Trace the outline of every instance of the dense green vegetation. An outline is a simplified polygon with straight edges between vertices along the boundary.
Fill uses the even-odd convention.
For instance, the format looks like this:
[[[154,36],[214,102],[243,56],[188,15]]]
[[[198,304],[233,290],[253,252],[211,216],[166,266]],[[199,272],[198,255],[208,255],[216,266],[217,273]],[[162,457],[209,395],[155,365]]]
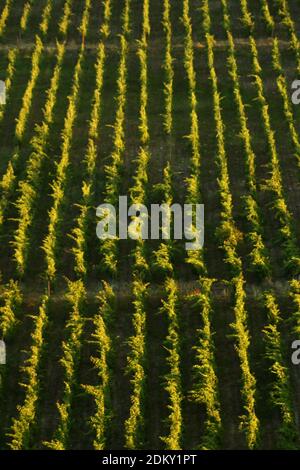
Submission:
[[[295,0],[53,0],[30,1],[0,0],[0,78],[6,84],[6,103],[0,106],[0,330],[7,347],[7,365],[0,365],[0,449],[300,449],[300,368],[291,362],[293,340],[300,340],[300,207],[299,202],[300,108],[291,102],[292,82],[300,76],[300,4]],[[205,204],[205,249],[187,252],[181,240],[99,240],[96,236],[96,207],[102,203],[117,205],[119,196],[127,194],[130,204],[173,203]]]

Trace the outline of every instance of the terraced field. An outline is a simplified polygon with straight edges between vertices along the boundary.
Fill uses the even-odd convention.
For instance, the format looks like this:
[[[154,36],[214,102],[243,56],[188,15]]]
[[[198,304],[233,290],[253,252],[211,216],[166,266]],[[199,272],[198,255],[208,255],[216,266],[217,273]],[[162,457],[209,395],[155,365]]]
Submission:
[[[300,338],[300,107],[292,103],[293,82],[300,79],[300,2],[291,0],[0,0],[0,79],[6,84],[6,102],[0,106],[0,332],[6,345],[7,363],[0,366],[0,449],[300,449],[300,366],[292,363],[292,343]],[[104,202],[116,205],[120,195],[127,195],[131,203],[205,204],[205,241],[203,250],[186,251],[183,240],[99,240],[96,235],[96,208]]]

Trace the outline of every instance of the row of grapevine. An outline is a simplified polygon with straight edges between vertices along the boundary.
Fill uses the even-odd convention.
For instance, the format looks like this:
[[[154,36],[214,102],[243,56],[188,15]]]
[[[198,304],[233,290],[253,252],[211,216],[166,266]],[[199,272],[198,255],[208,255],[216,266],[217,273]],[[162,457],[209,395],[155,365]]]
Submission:
[[[1,340],[8,340],[14,333],[15,329],[19,322],[20,315],[20,311],[23,300],[23,293],[17,281],[10,280],[10,281],[7,285],[3,286],[3,290],[0,295],[0,336]],[[7,366],[0,366],[0,397],[2,397],[2,394],[6,387],[6,379],[8,375]]]
[[[0,15],[0,37],[3,37],[7,23],[7,21],[11,12],[13,3],[13,0],[6,0],[5,4],[2,11]]]
[[[97,162],[97,143],[99,136],[99,129],[101,114],[101,103],[105,64],[106,58],[105,45],[104,41],[109,33],[109,29],[111,13],[111,0],[107,0],[104,5],[104,21],[101,28],[101,32],[103,35],[103,40],[100,41],[98,48],[96,67],[96,85],[93,98],[93,103],[89,123],[89,130],[88,143],[85,158],[85,177],[82,184],[82,201],[80,205],[80,212],[76,220],[76,226],[72,231],[71,237],[74,241],[74,245],[72,251],[75,263],[74,270],[79,276],[86,276],[87,272],[87,261],[86,257],[87,247],[87,240],[86,236],[88,229],[91,212],[91,208],[93,204],[93,194],[95,183],[95,176],[94,174]]]
[[[32,102],[33,94],[39,75],[40,71],[40,67],[43,49],[43,44],[38,34],[36,37],[34,50],[32,56],[32,63],[31,76],[24,94],[22,101],[22,107],[20,111],[19,115],[16,121],[16,127],[15,134],[18,140],[22,141],[27,123],[27,119],[31,108]]]
[[[23,10],[20,21],[20,28],[23,33],[27,28],[28,22],[32,8],[34,1],[35,0],[28,0],[24,5]]]
[[[144,0],[143,11],[143,31],[141,39],[138,42],[138,49],[137,53],[140,60],[140,79],[141,83],[140,104],[140,114],[139,119],[140,123],[139,128],[140,136],[140,140],[142,145],[146,145],[149,141],[149,134],[147,113],[148,97],[148,87],[147,89],[148,81],[147,58],[147,40],[150,33],[149,10],[149,0]]]
[[[62,16],[59,22],[59,32],[65,37],[67,34],[71,20],[73,0],[66,0],[64,5],[63,12]]]
[[[285,362],[283,342],[280,330],[280,326],[282,322],[279,308],[276,301],[275,297],[271,292],[266,292],[264,298],[264,305],[267,313],[268,323],[263,330],[264,341],[265,345],[265,353],[269,366],[269,370],[272,377],[270,396],[271,405],[280,412],[281,422],[277,430],[278,438],[278,447],[284,449],[297,449],[297,433],[293,408],[291,387],[289,370]]]
[[[227,0],[222,0],[224,24],[226,30],[229,47],[228,68],[233,84],[234,97],[240,124],[240,136],[243,144],[243,148],[245,157],[248,194],[244,196],[244,209],[249,229],[247,235],[251,248],[250,255],[250,270],[260,276],[267,276],[270,272],[270,268],[268,256],[263,237],[262,220],[257,200],[256,163],[256,157],[253,150],[251,137],[249,129],[245,107],[241,93],[238,72],[234,41],[230,29],[230,18],[228,12]]]
[[[172,112],[173,110],[173,99],[174,89],[173,91],[174,77],[173,62],[174,60],[172,54],[172,26],[170,16],[170,0],[164,0],[163,23],[163,27],[165,32],[166,42],[164,65],[165,79],[164,86],[165,100],[164,123],[164,127],[165,131],[168,135],[171,134],[173,126]]]
[[[132,284],[133,302],[133,313],[132,317],[133,333],[128,342],[129,350],[127,361],[127,372],[130,376],[131,388],[131,401],[129,415],[125,422],[125,448],[130,449],[140,448],[143,444],[144,432],[144,416],[143,401],[145,385],[146,335],[146,304],[148,284],[144,280],[149,268],[145,252],[145,242],[139,237],[143,229],[142,224],[136,226],[137,236],[136,245],[133,252],[133,280]],[[149,137],[149,132],[147,111],[148,107],[148,37],[150,33],[149,12],[149,0],[143,0],[143,22],[141,39],[139,40],[137,53],[140,65],[140,80],[141,84],[140,97],[139,126],[141,147],[136,161],[137,169],[134,178],[134,185],[130,190],[131,202],[138,205],[146,203],[148,178],[148,168],[150,156],[148,147]]]
[[[178,287],[173,277],[174,269],[172,260],[174,247],[172,240],[163,239],[153,254],[152,268],[159,273],[163,280],[163,295],[159,312],[167,321],[167,335],[164,341],[166,352],[167,369],[163,378],[163,383],[167,398],[168,416],[166,422],[167,427],[165,435],[160,437],[166,449],[180,449],[182,445],[183,430],[182,405],[183,394],[182,389],[182,380],[180,366],[181,345],[179,333],[180,329],[179,320],[179,296]],[[163,171],[163,181],[157,185],[163,201],[167,208],[166,218],[167,224],[171,224],[172,220],[170,209],[174,197],[171,153],[172,149],[173,111],[174,77],[172,50],[172,26],[170,21],[171,5],[169,1],[164,2],[163,23],[166,39],[165,59],[164,64],[165,74],[164,89],[165,93],[164,114],[164,131],[169,140],[170,150],[168,161]],[[184,13],[184,20],[186,28],[186,42],[190,45],[191,31],[189,19],[189,4],[183,5]],[[191,48],[186,56],[185,64],[188,77],[192,77],[189,73],[191,66],[193,70],[193,52]],[[195,109],[193,107],[195,94],[194,81],[191,83],[191,114]],[[195,155],[192,154],[192,168]],[[161,235],[165,235],[162,228]]]
[[[43,10],[41,20],[39,27],[40,30],[43,36],[44,35],[45,36],[47,34],[52,13],[53,9],[53,0],[47,0],[47,2]]]
[[[117,91],[117,96],[116,101],[117,105],[114,126],[113,150],[109,164],[105,168],[105,184],[104,197],[105,203],[111,204],[116,208],[120,192],[121,173],[123,162],[123,155],[125,148],[124,136],[125,130],[125,111],[127,99],[127,77],[128,41],[128,37],[130,30],[130,0],[126,0],[122,16],[123,16],[122,33],[120,37],[120,58],[118,70]],[[102,241],[100,248],[100,252],[104,269],[114,276],[117,271],[117,254],[118,248],[116,239],[107,239]]]
[[[69,102],[62,133],[61,156],[56,168],[56,173],[55,178],[51,185],[52,191],[51,195],[53,203],[49,213],[49,221],[47,230],[47,234],[43,242],[43,250],[45,254],[46,268],[46,275],[48,280],[52,281],[55,277],[57,269],[57,256],[58,240],[60,229],[60,214],[65,194],[65,188],[68,176],[68,169],[70,162],[70,153],[73,135],[73,130],[77,115],[76,109],[80,90],[82,70],[85,54],[84,44],[82,44],[79,53],[77,63],[75,68],[72,89],[71,93],[69,97]],[[89,20],[90,14],[91,0],[86,0],[83,14],[81,24],[86,24]]]
[[[183,8],[182,19],[185,31],[184,64],[189,85],[190,126],[190,133],[188,137],[191,144],[191,152],[190,175],[187,179],[187,204],[198,204],[201,202],[200,179],[201,160],[200,149],[200,143],[199,126],[197,110],[198,106],[196,90],[197,89],[196,76],[194,62],[194,53],[193,34],[190,13],[189,0],[183,0]],[[190,250],[187,255],[186,262],[195,268],[200,273],[205,273],[205,268],[203,258],[203,252],[198,250]]]
[[[182,398],[183,398],[181,381],[180,358],[180,326],[178,318],[178,307],[179,297],[178,288],[174,279],[168,278],[165,283],[164,287],[165,291],[165,299],[162,299],[162,306],[159,313],[167,317],[168,325],[168,333],[164,343],[167,353],[167,357],[168,371],[164,378],[165,385],[164,386],[168,396],[168,408],[170,412],[167,419],[168,429],[167,435],[161,438],[165,444],[166,449],[171,450],[180,450],[182,447],[182,436],[183,432],[182,423]]]
[[[261,0],[261,7],[262,17],[265,24],[268,32],[271,33],[273,32],[275,27],[275,23],[270,11],[269,5],[267,0]]]
[[[247,313],[245,304],[246,298],[246,294],[244,288],[244,279],[242,273],[239,276],[233,279],[232,283],[234,290],[234,314],[235,318],[234,322],[231,326],[234,332],[233,335],[236,341],[235,347],[239,358],[242,375],[241,393],[243,402],[244,414],[240,418],[240,429],[245,432],[247,445],[249,449],[253,449],[258,444],[260,428],[260,423],[256,413],[256,380],[251,370],[249,358],[249,353],[250,337],[247,325]]]
[[[39,25],[39,29],[42,35],[44,36],[47,34],[52,13],[53,9],[53,0],[47,0],[47,1],[44,7],[41,15],[41,19]]]
[[[166,317],[168,326],[168,332],[164,342],[167,353],[167,361],[168,369],[164,377],[164,388],[168,398],[168,408],[169,412],[167,420],[168,431],[166,435],[161,437],[166,449],[180,449],[182,445],[183,430],[182,407],[182,380],[180,366],[181,344],[180,340],[179,311],[178,301],[179,297],[178,288],[173,276],[174,269],[172,261],[173,253],[173,240],[163,240],[160,244],[158,249],[154,252],[155,258],[154,266],[164,277],[164,292],[160,310],[160,314]],[[185,55],[185,67],[190,86],[191,126],[191,139],[192,147],[191,170],[196,172],[195,179],[199,177],[197,170],[199,161],[198,146],[199,130],[197,125],[196,106],[196,99],[194,73],[193,48],[191,42],[192,30],[189,15],[189,4],[184,4],[183,9],[183,18],[186,34],[186,43],[190,48]],[[170,4],[166,1],[164,10],[163,23],[166,34],[165,73],[165,131],[168,136],[172,133],[173,123],[173,88],[174,76],[172,50],[172,26],[170,22]],[[170,147],[170,156],[163,172],[163,181],[159,186],[164,202],[169,209],[173,202],[173,186],[171,152],[173,147]],[[189,196],[193,197],[192,192],[192,176],[189,180]],[[167,215],[168,223],[172,222],[170,210]],[[198,261],[197,257],[194,257],[194,266]],[[192,261],[191,256],[188,261]],[[195,122],[195,128],[192,127]]]
[[[246,0],[240,0],[240,4],[242,15],[241,19],[242,23],[245,28],[249,33],[253,32],[255,26],[253,18],[248,8],[248,1]]]
[[[270,176],[264,185],[264,189],[270,191],[273,197],[273,202],[272,206],[274,210],[275,216],[279,226],[280,241],[282,246],[284,257],[284,267],[288,273],[296,274],[299,272],[300,262],[299,251],[297,245],[297,240],[295,234],[292,215],[287,206],[284,193],[280,164],[274,130],[272,128],[269,110],[269,106],[265,97],[263,80],[261,75],[262,71],[260,66],[257,48],[254,38],[250,35],[250,44],[252,59],[253,75],[259,106],[270,158]]]
[[[219,394],[219,386],[216,368],[214,342],[211,321],[213,312],[212,297],[212,287],[214,283],[213,279],[202,278],[200,282],[200,292],[190,296],[190,300],[194,303],[196,308],[201,310],[201,316],[202,324],[201,328],[197,330],[197,342],[194,348],[196,361],[193,367],[193,380],[194,386],[190,396],[193,402],[200,404],[205,406],[206,416],[203,435],[198,447],[203,450],[211,450],[220,448],[222,428],[220,399]]]
[[[157,249],[154,250],[151,262],[151,268],[153,272],[157,273],[160,277],[171,276],[174,270],[172,260],[174,248],[174,244],[172,240],[162,240]],[[172,170],[170,162],[168,162],[163,171],[163,181],[157,184],[156,188],[162,196],[162,203],[166,205],[166,211],[165,218],[167,224],[171,224],[171,212],[169,209],[173,203],[173,191]]]
[[[57,404],[57,410],[59,415],[57,428],[51,441],[44,443],[47,447],[53,450],[66,450],[68,446],[69,435],[71,423],[71,411],[73,392],[73,388],[76,382],[76,374],[82,346],[82,337],[84,325],[83,309],[86,298],[86,291],[82,281],[69,282],[66,297],[71,308],[70,315],[66,327],[66,338],[63,342],[62,347],[62,356],[60,361],[64,371],[64,386],[61,399]]]
[[[290,287],[289,296],[293,306],[293,312],[291,320],[292,326],[292,332],[299,337],[300,331],[300,280],[293,279],[295,280],[290,281]]]
[[[78,30],[81,35],[82,41],[82,45],[83,47],[85,43],[85,39],[88,33],[89,26],[90,12],[91,6],[91,2],[90,0],[86,0],[85,2],[85,6],[82,18],[82,20],[78,29]]]
[[[131,377],[131,401],[129,415],[125,422],[125,449],[138,449],[142,447],[144,436],[144,415],[143,402],[145,382],[145,373],[144,366],[146,354],[146,340],[145,336],[146,322],[146,304],[148,284],[141,280],[135,278],[132,283],[133,309],[132,320],[134,331],[133,335],[129,338],[128,343],[130,350],[128,355],[126,371]]]
[[[42,166],[47,154],[47,146],[49,142],[49,134],[54,112],[61,75],[63,61],[65,54],[65,45],[57,43],[57,61],[47,94],[47,99],[43,111],[43,120],[41,125],[36,125],[34,133],[30,143],[31,152],[26,165],[25,178],[19,182],[19,195],[16,202],[16,207],[18,215],[17,220],[17,226],[14,232],[14,238],[13,242],[14,250],[14,259],[16,263],[18,273],[23,275],[27,267],[30,244],[30,228],[34,219],[36,207],[36,202],[40,188]]]
[[[9,98],[10,93],[13,83],[15,75],[15,68],[16,62],[18,55],[18,50],[15,48],[9,50],[8,55],[8,63],[6,73],[5,86],[6,102],[0,106],[0,124],[3,119],[6,108],[6,104]]]
[[[19,285],[16,281],[11,280],[4,288],[4,290],[1,294],[1,302],[2,304],[0,308],[0,327],[1,337],[4,338],[8,337],[13,331],[17,323],[17,313],[22,302],[22,294]]]
[[[95,411],[90,420],[91,427],[94,433],[93,448],[96,450],[105,450],[107,431],[112,414],[111,405],[111,397],[110,393],[111,387],[111,372],[108,363],[112,353],[112,346],[109,331],[109,326],[115,313],[115,294],[113,288],[108,284],[104,282],[103,289],[99,292],[98,299],[100,304],[98,313],[93,319],[93,332],[91,341],[96,347],[97,355],[91,357],[92,364],[97,374],[98,381],[97,385],[83,385],[84,390],[93,397],[95,407]]]
[[[25,390],[25,395],[23,403],[17,407],[17,415],[13,420],[11,427],[8,434],[8,445],[11,450],[28,450],[32,445],[32,430],[36,422],[37,407],[41,386],[40,363],[44,345],[44,334],[48,319],[47,311],[49,300],[47,296],[44,296],[41,303],[38,314],[33,317],[34,321],[34,327],[31,336],[32,341],[31,346],[28,352],[28,357],[21,370],[24,382],[20,384]]]
[[[170,15],[171,15],[171,5],[169,0],[164,0],[163,17],[162,21],[165,37],[164,76],[164,93],[165,97],[164,104],[163,122],[164,130],[169,146],[168,162],[163,171],[163,181],[157,185],[155,189],[162,195],[162,202],[166,204],[170,207],[173,201],[172,174],[171,162],[172,150],[173,113],[174,83],[174,72],[173,63],[174,59],[172,55],[172,27]],[[162,275],[173,274],[172,253],[172,246],[173,244],[171,240],[164,240],[153,253],[151,265],[152,271]]]

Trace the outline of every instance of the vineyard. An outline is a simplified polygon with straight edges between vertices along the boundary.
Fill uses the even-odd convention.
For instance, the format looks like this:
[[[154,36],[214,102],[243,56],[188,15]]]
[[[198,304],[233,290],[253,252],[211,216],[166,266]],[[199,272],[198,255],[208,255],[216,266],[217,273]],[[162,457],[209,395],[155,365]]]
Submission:
[[[300,449],[300,366],[292,362],[293,342],[300,339],[300,121],[300,107],[292,103],[293,82],[300,79],[300,1],[289,0],[0,0],[0,80],[5,81],[6,99],[0,106],[0,337],[6,344],[6,364],[0,364],[0,450],[134,449]],[[203,249],[186,251],[184,240],[102,239],[96,237],[96,208],[103,203],[118,205],[119,196],[127,196],[130,204],[205,204],[205,241]]]

